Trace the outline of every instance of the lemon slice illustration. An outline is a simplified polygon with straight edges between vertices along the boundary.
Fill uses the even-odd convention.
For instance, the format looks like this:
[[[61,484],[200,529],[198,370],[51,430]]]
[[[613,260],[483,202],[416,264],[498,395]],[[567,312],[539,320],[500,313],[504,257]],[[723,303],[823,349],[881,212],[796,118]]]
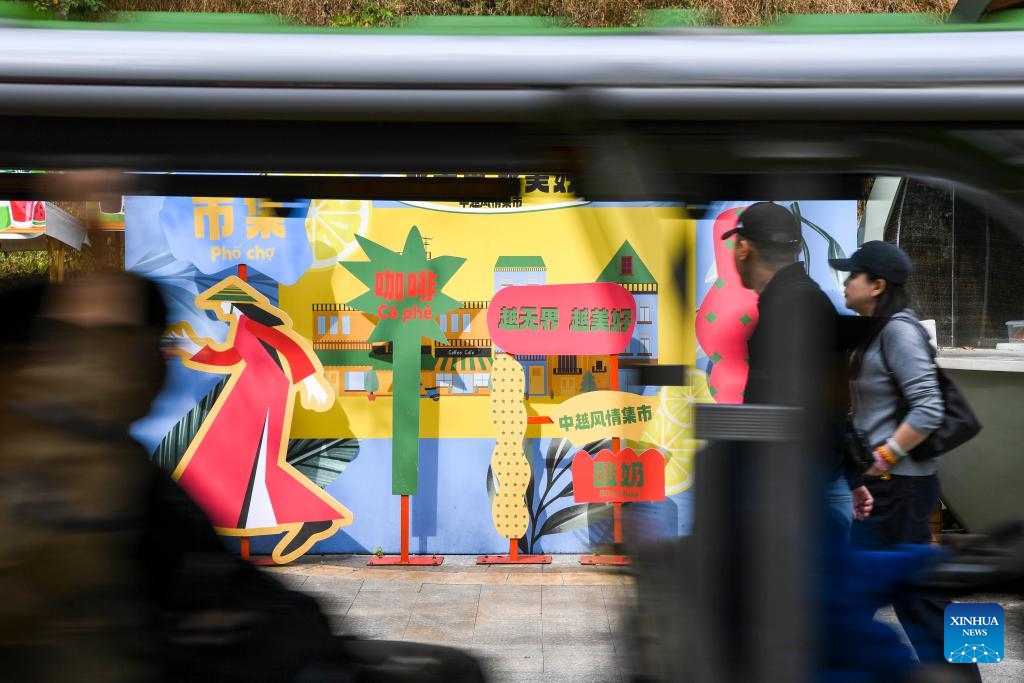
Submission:
[[[693,484],[693,457],[703,443],[694,437],[694,403],[713,401],[708,387],[706,373],[695,370],[688,373],[687,386],[664,386],[659,393],[660,408],[645,430],[642,439],[645,445],[656,448],[662,452],[666,459],[665,485],[667,497],[687,490]]]
[[[332,267],[352,253],[358,246],[354,236],[365,234],[370,222],[370,201],[362,200],[315,200],[311,202],[305,225],[313,256],[312,269],[322,269]]]

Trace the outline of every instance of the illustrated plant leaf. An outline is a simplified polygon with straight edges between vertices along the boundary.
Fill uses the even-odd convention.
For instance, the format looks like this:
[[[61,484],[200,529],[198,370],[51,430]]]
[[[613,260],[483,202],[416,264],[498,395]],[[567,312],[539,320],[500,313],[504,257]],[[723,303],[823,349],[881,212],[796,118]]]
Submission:
[[[602,439],[597,441],[588,443],[582,446],[581,450],[585,451],[593,456],[603,450],[611,448],[611,439]]]
[[[560,510],[549,517],[544,523],[538,536],[567,532],[585,528],[591,523],[607,517],[611,514],[611,505],[605,504],[586,503],[574,505]]]
[[[538,515],[537,509],[534,504],[535,498],[535,491],[538,483],[534,477],[528,486],[525,494],[526,502],[529,518],[529,522],[527,530],[522,539],[530,538],[526,548],[524,548],[525,552],[533,552],[534,545],[537,535],[529,533],[531,529],[536,530],[537,519]]]
[[[552,439],[548,446],[545,459],[546,471],[550,487],[552,482],[557,478],[556,473],[560,465],[568,454],[572,451],[573,447],[572,443],[567,439],[562,438],[560,439]]]
[[[496,484],[493,469],[489,466],[487,471],[486,480],[486,485],[489,501],[493,502],[496,492]]]
[[[529,535],[525,535],[519,539],[517,545],[518,549],[521,554],[530,554],[532,551],[532,542],[528,539],[530,539]]]
[[[355,438],[336,438],[334,439],[293,439],[288,442],[286,461],[297,468],[303,474],[321,488],[326,488],[335,480],[358,455],[359,443]]]
[[[803,216],[799,209],[799,204],[795,202],[791,205],[791,209],[801,224],[808,226],[826,241],[827,245],[827,259],[846,259],[846,254],[842,247],[836,239],[832,237],[830,233]],[[836,281],[837,287],[842,288],[843,281],[845,280],[845,273],[836,270],[830,266],[833,277]],[[810,255],[805,243],[802,248],[805,263],[809,263]]]
[[[227,376],[220,381],[187,413],[169,430],[153,453],[152,460],[159,467],[168,472],[173,472],[201,427],[227,382]]]
[[[571,496],[573,492],[573,482],[570,480],[568,484],[555,496],[551,500],[553,501],[567,496]]]

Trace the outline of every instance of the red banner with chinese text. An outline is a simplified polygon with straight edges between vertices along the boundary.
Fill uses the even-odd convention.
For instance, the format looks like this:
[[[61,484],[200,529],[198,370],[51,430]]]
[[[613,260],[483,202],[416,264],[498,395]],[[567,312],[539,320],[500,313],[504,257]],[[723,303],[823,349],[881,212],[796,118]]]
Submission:
[[[653,502],[665,500],[665,458],[657,449],[648,449],[639,455],[629,447],[617,453],[602,449],[595,458],[585,451],[576,452],[572,464],[574,500],[579,503],[639,502]]]
[[[619,284],[602,282],[581,284],[509,286],[498,291],[492,300],[487,313],[488,328],[495,345],[510,353],[530,355],[597,355],[621,353],[627,348],[635,325],[635,302],[632,295]]]

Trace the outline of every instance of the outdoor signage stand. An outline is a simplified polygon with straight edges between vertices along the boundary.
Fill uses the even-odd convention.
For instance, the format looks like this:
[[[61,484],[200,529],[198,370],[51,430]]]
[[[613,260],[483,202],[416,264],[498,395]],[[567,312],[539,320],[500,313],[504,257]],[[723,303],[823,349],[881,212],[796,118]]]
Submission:
[[[518,542],[519,538],[511,538],[509,541],[509,553],[506,555],[482,555],[477,557],[477,564],[481,565],[502,564],[550,564],[552,561],[552,556],[547,554],[543,555],[519,555]]]
[[[632,561],[626,556],[621,554],[622,540],[622,526],[621,517],[622,503],[617,501],[612,503],[613,509],[613,546],[616,554],[608,555],[591,554],[580,556],[580,563],[586,565],[629,565]],[[618,355],[614,354],[609,358],[610,386],[611,390],[615,391],[619,390],[618,371]],[[620,447],[620,439],[612,438],[612,451],[618,454]]]
[[[496,442],[490,466],[498,487],[491,500],[496,531],[510,540],[509,555],[478,556],[477,564],[550,563],[550,555],[518,556],[518,540],[528,531],[530,510],[524,497],[533,476],[523,449],[527,424],[555,424],[576,444],[612,437],[617,454],[621,437],[636,438],[642,426],[640,407],[632,404],[643,401],[643,417],[650,421],[655,400],[618,392],[618,354],[629,346],[635,323],[636,304],[632,295],[620,284],[605,282],[576,284],[507,286],[498,290],[488,310],[488,329],[496,347],[503,350],[492,367],[491,419],[495,426]],[[615,503],[615,542],[621,542],[621,500],[651,500],[655,477],[645,478],[645,469],[655,460],[649,452],[640,457],[628,448],[616,462],[608,461],[613,452],[604,450],[595,458],[581,450],[573,458],[573,487],[577,503]],[[609,389],[598,391],[591,375],[589,389],[585,380],[578,395],[559,405],[549,416],[527,416],[523,397],[528,397],[523,366],[511,354],[530,355],[607,356]],[[602,558],[590,564],[629,563],[624,557],[614,556],[618,561]],[[588,481],[584,494],[578,492],[577,471],[581,482]],[[664,462],[661,458],[661,491],[664,495]],[[622,479],[616,474],[621,463]]]
[[[409,566],[413,565],[420,566],[437,566],[443,564],[444,556],[432,555],[428,556],[424,555],[411,556],[409,552],[410,524],[410,496],[403,493],[400,497],[401,507],[400,553],[398,556],[390,555],[373,556],[367,563],[368,566],[389,566],[400,565]]]
[[[374,556],[368,562],[368,566],[405,565],[441,565],[444,558],[437,555],[412,557],[409,553],[410,523],[410,496],[418,491],[421,340],[425,337],[444,342],[446,338],[437,321],[438,317],[458,307],[459,302],[444,293],[443,288],[464,262],[464,258],[451,256],[429,257],[419,230],[414,225],[408,232],[403,250],[394,252],[358,234],[355,238],[369,260],[361,262],[344,261],[341,265],[369,289],[348,304],[378,319],[368,342],[392,342],[394,380],[392,422],[392,494],[401,496],[400,556]]]
[[[602,555],[598,554],[582,555],[579,560],[582,565],[631,565],[630,557],[620,554]],[[621,552],[622,540],[621,515],[622,502],[612,502],[613,510],[613,546],[617,554]],[[617,444],[612,446],[617,450]]]
[[[490,396],[490,413],[496,437],[490,465],[492,474],[499,484],[492,500],[492,515],[496,530],[509,540],[509,553],[505,555],[483,555],[477,557],[477,564],[551,564],[551,555],[520,555],[518,543],[529,527],[529,511],[526,504],[525,494],[532,480],[531,466],[523,448],[527,427],[531,420],[527,413],[524,396],[526,390],[524,367],[509,353],[498,353],[492,368],[492,388]]]

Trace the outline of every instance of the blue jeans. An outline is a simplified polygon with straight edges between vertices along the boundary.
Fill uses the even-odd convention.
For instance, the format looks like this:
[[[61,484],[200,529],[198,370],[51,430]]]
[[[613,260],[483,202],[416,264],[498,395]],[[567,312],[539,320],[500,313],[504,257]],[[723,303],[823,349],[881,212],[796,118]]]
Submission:
[[[853,506],[852,495],[848,484],[842,476],[828,484],[827,495],[827,509],[829,530],[844,539],[849,537],[853,520]]]
[[[875,500],[871,517],[857,522],[853,525],[851,540],[855,548],[869,550],[885,550],[901,544],[929,544],[931,540],[929,520],[938,503],[939,483],[935,475],[918,477],[893,475],[890,480],[870,479],[865,481]],[[893,601],[894,610],[921,662],[945,662],[944,649],[944,610],[950,601],[905,593]],[[975,665],[956,664],[959,669],[967,670],[972,668],[975,680],[981,680]]]

